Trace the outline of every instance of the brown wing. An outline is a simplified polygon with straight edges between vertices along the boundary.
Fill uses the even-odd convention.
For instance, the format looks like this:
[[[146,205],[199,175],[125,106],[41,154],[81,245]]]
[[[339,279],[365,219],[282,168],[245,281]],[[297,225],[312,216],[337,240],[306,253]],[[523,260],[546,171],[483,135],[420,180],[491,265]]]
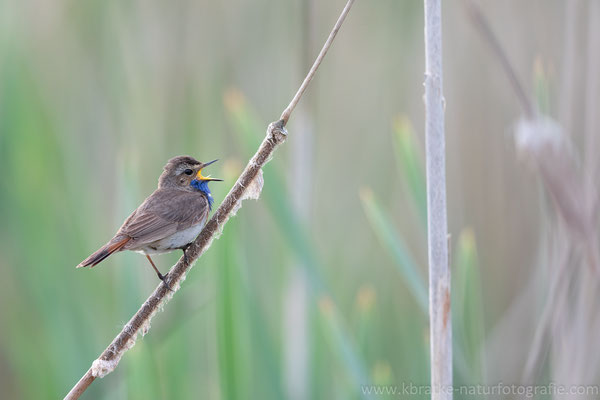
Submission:
[[[169,189],[158,189],[137,209],[130,216],[119,230],[116,236],[126,235],[132,239],[124,245],[123,249],[133,249],[160,240],[173,234],[178,231],[186,229],[201,222],[207,217],[209,211],[208,202],[204,195],[198,193]]]

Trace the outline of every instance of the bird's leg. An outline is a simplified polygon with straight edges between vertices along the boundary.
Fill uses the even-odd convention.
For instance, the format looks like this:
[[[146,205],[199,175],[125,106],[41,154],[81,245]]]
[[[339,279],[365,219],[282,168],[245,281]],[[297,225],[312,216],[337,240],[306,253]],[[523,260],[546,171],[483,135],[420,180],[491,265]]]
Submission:
[[[167,278],[168,273],[164,275],[160,273],[160,272],[155,265],[149,255],[146,255],[146,256],[150,263],[153,268],[157,274],[158,278],[166,285],[168,289],[172,291],[171,287],[170,287],[166,281],[166,276]]]
[[[153,262],[150,256],[148,255],[146,255],[146,256],[150,263],[153,268],[157,274],[158,278],[163,281],[165,280],[166,275],[162,275]]]

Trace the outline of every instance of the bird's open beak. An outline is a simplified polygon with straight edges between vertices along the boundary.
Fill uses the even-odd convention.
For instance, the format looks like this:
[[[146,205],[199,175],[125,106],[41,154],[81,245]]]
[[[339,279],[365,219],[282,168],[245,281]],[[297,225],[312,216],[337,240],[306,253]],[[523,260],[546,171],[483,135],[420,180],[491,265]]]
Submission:
[[[221,179],[211,178],[210,176],[204,177],[206,176],[202,176],[201,171],[206,167],[218,161],[218,159],[217,159],[204,164],[203,164],[197,174],[196,179],[203,181],[224,181]]]

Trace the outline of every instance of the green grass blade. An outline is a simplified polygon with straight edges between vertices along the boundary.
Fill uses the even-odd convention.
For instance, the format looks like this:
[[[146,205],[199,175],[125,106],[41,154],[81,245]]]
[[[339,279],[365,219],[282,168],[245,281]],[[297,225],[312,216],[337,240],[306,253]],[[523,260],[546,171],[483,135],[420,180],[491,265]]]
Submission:
[[[478,383],[485,377],[483,369],[484,365],[481,352],[485,336],[484,323],[483,299],[475,238],[472,230],[466,229],[461,234],[457,246],[457,253],[455,259],[455,264],[453,284],[453,319],[455,339],[458,349],[457,353],[461,355],[466,365],[470,366],[469,377]]]
[[[324,296],[330,298],[327,286],[319,271],[323,270],[322,264],[316,252],[305,227],[301,224],[291,207],[291,202],[282,178],[278,175],[277,170],[268,164],[263,170],[265,183],[262,195],[267,207],[285,238],[285,242],[299,259],[306,270],[309,283],[310,293],[313,299],[318,299]],[[247,106],[241,93],[234,91],[229,91],[225,97],[225,104],[235,131],[244,147],[245,151],[251,151],[263,137],[265,123],[261,123],[252,111]],[[354,347],[348,344],[352,342],[350,332],[343,326],[338,318],[332,318],[327,321],[334,334],[336,352],[345,360],[352,361],[348,364],[343,365],[348,368],[350,376],[362,379],[356,384],[369,384],[369,378],[363,361]]]
[[[414,130],[410,121],[406,116],[398,116],[393,123],[394,139],[394,148],[399,169],[400,174],[407,187],[423,227],[427,227],[427,212],[426,191],[425,176],[423,166],[423,158],[417,143]]]
[[[243,355],[240,351],[237,335],[241,319],[238,281],[239,271],[234,255],[236,251],[236,221],[232,221],[224,232],[219,243],[219,249],[221,253],[221,264],[217,269],[218,280],[217,311],[217,333],[221,388],[222,398],[234,400],[240,398],[240,382],[238,370]]]
[[[370,223],[374,231],[384,246],[394,258],[395,262],[394,264],[406,282],[408,288],[425,314],[428,312],[428,300],[427,291],[424,279],[419,272],[416,262],[408,250],[406,245],[390,222],[390,219],[384,212],[378,204],[372,192],[368,189],[363,189],[360,195],[365,212]]]
[[[369,385],[370,379],[362,361],[358,356],[358,352],[354,343],[347,335],[338,312],[334,304],[328,296],[322,296],[319,300],[319,308],[327,336],[332,346],[337,349],[337,353],[344,365],[349,371],[353,381],[349,391],[352,395],[359,393],[365,398],[371,398],[367,395],[363,394],[360,390],[361,385]]]
[[[534,83],[535,99],[538,109],[542,114],[549,115],[550,111],[550,82],[548,78],[547,74],[544,68],[543,63],[540,57],[537,57],[534,63]]]

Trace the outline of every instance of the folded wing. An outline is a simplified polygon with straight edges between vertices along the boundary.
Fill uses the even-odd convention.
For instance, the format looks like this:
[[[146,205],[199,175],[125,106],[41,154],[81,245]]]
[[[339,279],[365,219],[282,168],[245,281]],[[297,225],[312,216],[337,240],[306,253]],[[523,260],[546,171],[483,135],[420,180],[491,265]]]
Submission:
[[[124,249],[134,249],[168,237],[177,232],[198,224],[205,220],[209,211],[208,202],[204,195],[194,192],[158,189],[128,218],[120,229],[116,236],[125,235],[133,239],[124,246]]]

